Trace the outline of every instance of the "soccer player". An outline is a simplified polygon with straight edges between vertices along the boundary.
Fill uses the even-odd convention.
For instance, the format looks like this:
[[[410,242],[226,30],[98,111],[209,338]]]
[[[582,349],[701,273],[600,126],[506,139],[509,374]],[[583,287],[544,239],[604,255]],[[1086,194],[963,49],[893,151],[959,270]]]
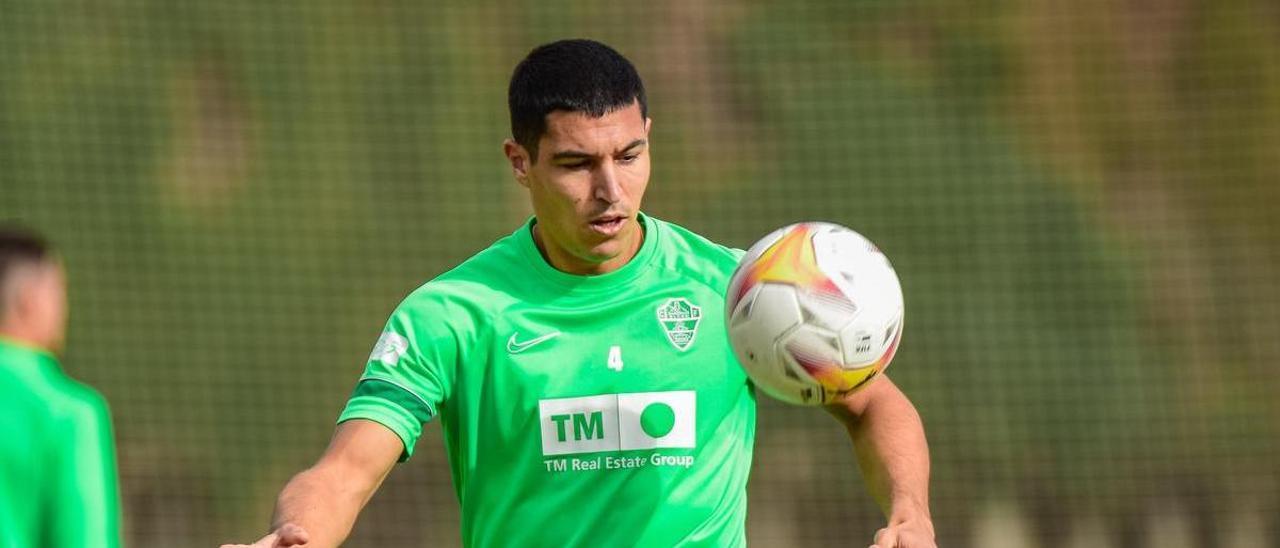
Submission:
[[[535,217],[482,252],[412,292],[392,314],[319,462],[287,483],[278,499],[272,531],[254,546],[334,546],[347,536],[359,512],[396,461],[409,458],[425,422],[441,422],[454,483],[462,508],[462,540],[466,546],[744,546],[747,490],[757,408],[753,388],[731,352],[723,324],[724,291],[741,254],[639,210],[650,175],[650,127],[643,84],[630,62],[608,46],[588,40],[567,40],[535,48],[516,68],[508,87],[512,134],[503,147],[516,181],[528,190]],[[849,430],[867,483],[889,518],[875,541],[882,547],[934,547],[927,492],[929,460],[922,424],[914,408],[888,378],[881,378],[830,409]]]
[[[53,352],[60,350],[65,330],[65,282],[61,263],[42,239],[19,229],[0,228],[0,548],[65,547],[119,547],[119,507],[114,447],[109,416],[104,399],[91,388],[64,375]]]

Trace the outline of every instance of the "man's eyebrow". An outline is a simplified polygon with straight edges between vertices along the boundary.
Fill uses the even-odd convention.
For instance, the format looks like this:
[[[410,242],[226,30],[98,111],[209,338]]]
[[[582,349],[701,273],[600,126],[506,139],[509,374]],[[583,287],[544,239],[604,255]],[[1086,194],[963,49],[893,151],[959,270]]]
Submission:
[[[595,156],[585,152],[573,150],[564,151],[558,152],[552,155],[551,160],[554,161],[568,159],[589,159]]]
[[[640,138],[633,141],[621,150],[625,151],[624,152],[643,145],[647,144],[647,139]]]
[[[569,160],[590,159],[596,156],[586,152],[574,150],[567,150],[552,154],[551,161]],[[643,138],[639,138],[634,140],[626,145],[621,151],[625,152],[647,144],[647,140]]]

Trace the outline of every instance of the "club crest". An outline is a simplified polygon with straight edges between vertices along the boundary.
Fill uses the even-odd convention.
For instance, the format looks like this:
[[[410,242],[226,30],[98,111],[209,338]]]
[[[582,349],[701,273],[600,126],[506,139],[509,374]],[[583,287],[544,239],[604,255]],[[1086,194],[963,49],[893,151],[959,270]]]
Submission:
[[[657,318],[664,331],[669,342],[678,350],[685,351],[691,346],[695,339],[698,326],[702,317],[701,308],[692,304],[687,298],[670,298],[657,308]]]

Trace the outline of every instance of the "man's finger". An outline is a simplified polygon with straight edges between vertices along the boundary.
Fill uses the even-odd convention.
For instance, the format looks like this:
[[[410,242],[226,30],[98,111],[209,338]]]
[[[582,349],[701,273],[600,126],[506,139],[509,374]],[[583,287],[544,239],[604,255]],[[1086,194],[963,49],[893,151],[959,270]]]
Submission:
[[[872,548],[897,548],[898,535],[896,530],[892,528],[884,528],[877,531],[876,537]]]
[[[252,544],[225,544],[220,546],[220,548],[274,548],[277,536],[274,532],[265,536]]]
[[[280,527],[277,531],[278,536],[272,548],[285,548],[303,545],[309,542],[309,536],[305,530],[301,527],[291,523],[287,523]]]

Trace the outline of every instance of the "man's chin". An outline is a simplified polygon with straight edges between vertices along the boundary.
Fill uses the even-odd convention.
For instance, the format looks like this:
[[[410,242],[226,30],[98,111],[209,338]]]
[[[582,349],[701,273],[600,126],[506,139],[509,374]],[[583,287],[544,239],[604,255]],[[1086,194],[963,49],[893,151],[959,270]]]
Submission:
[[[620,254],[620,246],[615,242],[607,242],[600,245],[587,249],[581,258],[585,261],[597,265],[602,265],[617,259]]]
[[[589,229],[585,242],[590,247],[586,250],[594,256],[610,259],[622,253],[632,243],[634,238],[639,236],[640,230],[633,219],[628,219],[620,229],[607,234],[594,230]]]

